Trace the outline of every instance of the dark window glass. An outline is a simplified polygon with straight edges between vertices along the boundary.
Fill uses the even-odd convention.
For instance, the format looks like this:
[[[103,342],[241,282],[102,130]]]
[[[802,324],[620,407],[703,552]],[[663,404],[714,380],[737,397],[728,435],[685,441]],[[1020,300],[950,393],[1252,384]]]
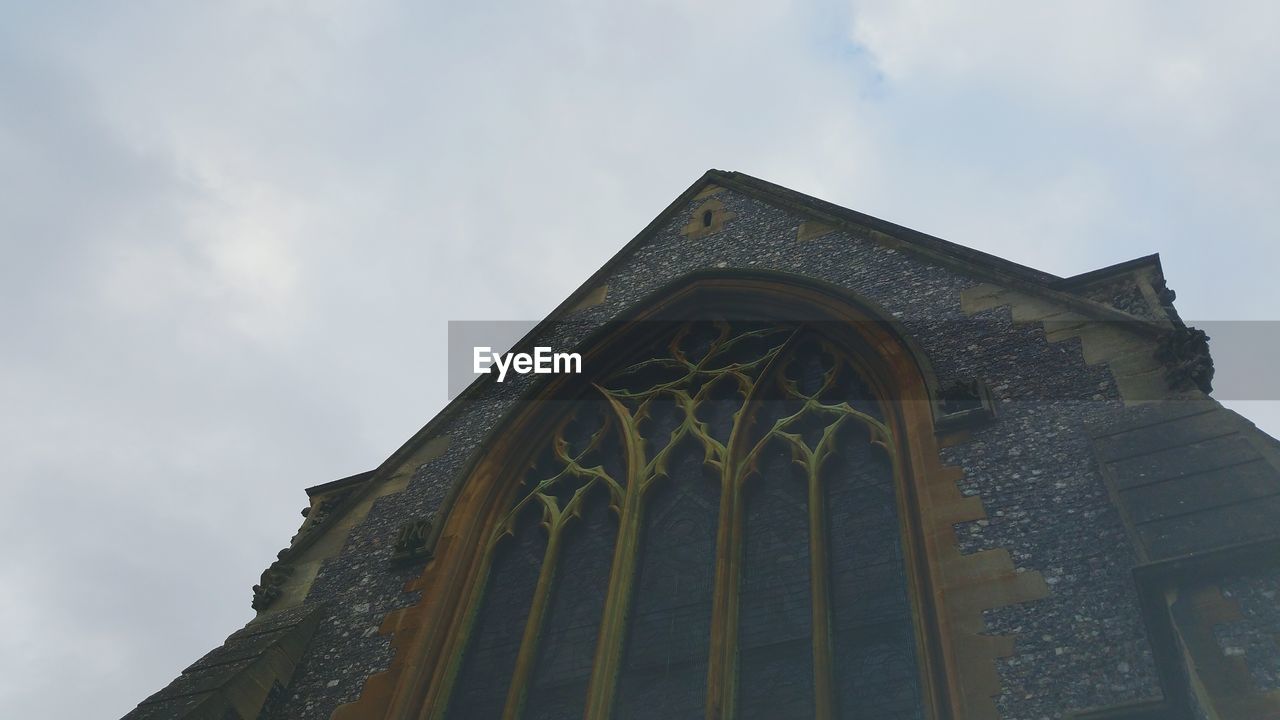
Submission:
[[[526,473],[513,508],[512,534],[495,542],[490,575],[481,597],[450,700],[448,720],[500,718],[507,700],[550,536],[559,538],[558,559],[545,570],[549,591],[536,644],[524,649],[525,668],[532,657],[521,718],[537,720],[577,719],[584,714],[620,532],[617,508],[631,497],[634,564],[625,626],[604,641],[622,645],[612,717],[627,720],[704,717],[705,709],[723,489],[738,493],[741,520],[737,593],[738,718],[808,718],[815,714],[815,677],[829,667],[837,717],[918,720],[923,714],[912,604],[909,597],[896,486],[882,409],[847,355],[810,330],[742,323],[698,322],[674,327],[638,352],[633,364],[611,377],[605,391],[622,409],[620,415],[596,394],[570,405],[574,413],[551,428]],[[830,662],[815,657],[814,628],[829,627]],[[627,468],[625,439],[643,450],[645,468]],[[828,596],[815,595],[815,578],[826,582]]]
[[[538,527],[535,512],[522,513],[515,537],[503,539],[496,549],[489,583],[484,594],[450,704],[448,715],[452,720],[488,720],[500,718],[546,546],[545,535]]]
[[[553,720],[582,717],[591,672],[617,532],[617,519],[609,508],[607,493],[597,490],[587,502],[581,520],[570,525],[566,533],[549,612],[545,623],[530,690],[526,699],[524,717],[533,720]]]

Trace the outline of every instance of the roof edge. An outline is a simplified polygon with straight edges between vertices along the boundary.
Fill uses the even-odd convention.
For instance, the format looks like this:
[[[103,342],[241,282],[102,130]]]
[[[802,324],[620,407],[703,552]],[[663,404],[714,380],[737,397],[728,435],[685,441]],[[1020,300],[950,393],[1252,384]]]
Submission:
[[[722,171],[712,169],[706,174],[724,183],[750,193],[754,190],[770,195],[775,201],[780,200],[787,205],[799,205],[801,209],[829,214],[861,226],[897,237],[962,260],[984,264],[1027,279],[1046,284],[1062,280],[1059,276],[916,230],[826,201],[804,193],[737,171]]]
[[[375,470],[370,470],[336,480],[316,485],[305,489],[308,497],[312,497],[346,487],[360,484],[366,481],[374,474]]]
[[[562,317],[610,275],[613,269],[709,184],[724,186],[757,197],[764,194],[768,200],[805,214],[825,216],[843,223],[858,225],[913,242],[917,250],[939,260],[947,259],[998,282],[1006,282],[1042,293],[1099,315],[1104,319],[1119,319],[1134,322],[1146,329],[1148,322],[1112,308],[1051,287],[1063,278],[830,203],[737,171],[724,171],[712,168],[706,171],[670,203],[652,220],[512,346],[519,347],[526,345],[543,332],[549,323]],[[475,395],[490,375],[481,375],[446,404],[422,427],[372,470],[306,489],[309,496],[351,485],[369,485],[372,480],[388,475],[389,471],[458,411],[465,401]]]
[[[1065,290],[1074,289],[1101,280],[1114,278],[1129,272],[1143,267],[1154,266],[1158,274],[1163,278],[1163,270],[1159,252],[1117,263],[1112,265],[1082,273],[1059,280],[1051,284],[1052,288]]]
[[[1155,336],[1165,329],[1159,322],[1139,317],[1099,302],[1055,287],[1063,279],[1057,276],[857,212],[742,173],[710,170],[705,177],[722,186],[733,189],[802,214],[813,215],[836,224],[867,229],[884,236],[897,247],[956,270],[1016,289],[1034,293],[1048,299],[1064,304],[1099,320],[1121,321],[1135,330]]]

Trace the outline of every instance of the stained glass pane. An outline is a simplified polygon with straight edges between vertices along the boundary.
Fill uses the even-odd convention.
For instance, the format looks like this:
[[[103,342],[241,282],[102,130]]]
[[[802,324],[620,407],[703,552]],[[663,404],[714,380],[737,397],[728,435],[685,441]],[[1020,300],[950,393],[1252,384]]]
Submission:
[[[667,479],[658,480],[648,499],[639,553],[634,597],[625,641],[614,716],[620,720],[691,718],[703,716],[713,588],[715,548],[719,500],[718,481],[705,470],[703,449],[697,442],[683,441],[674,450]]]
[[[872,446],[864,428],[851,426],[840,435],[839,453],[830,459],[823,472],[828,522],[832,628],[836,692],[840,717],[897,720],[914,720],[923,716],[916,655],[914,626],[908,594],[892,467],[883,449]]]
[[[789,449],[777,441],[766,448],[758,476],[750,479],[745,489],[745,531],[741,585],[739,643],[740,653],[739,714],[744,720],[813,717],[812,615],[806,478],[791,461]]]
[[[500,542],[453,693],[449,719],[498,718],[506,700],[549,533],[562,541],[538,638],[522,651],[533,660],[522,718],[540,720],[582,717],[598,641],[622,645],[612,717],[629,720],[704,716],[712,610],[722,489],[741,493],[741,562],[738,581],[738,716],[745,719],[808,718],[816,711],[814,628],[830,627],[831,665],[838,717],[915,720],[923,715],[912,612],[908,593],[893,470],[885,445],[890,443],[882,409],[847,355],[814,332],[788,326],[706,321],[669,327],[597,390],[618,403],[611,409],[599,393],[572,404],[573,416],[558,423],[535,455],[507,524],[514,535]],[[619,534],[635,541],[635,563],[630,594],[614,593],[627,625],[600,639]],[[827,581],[828,613],[815,613],[813,561]],[[641,510],[623,527],[615,511],[625,500]],[[626,436],[643,456],[639,466],[627,467]],[[826,560],[810,556],[811,541],[824,549]]]
[[[608,506],[608,495],[602,491],[596,491],[586,504],[581,521],[572,523],[565,532],[557,576],[538,651],[532,684],[526,699],[524,717],[533,720],[558,720],[562,718],[580,718],[583,713],[617,533],[617,518]]]
[[[545,534],[538,527],[536,513],[528,512],[521,517],[515,537],[504,539],[497,548],[489,583],[479,609],[466,653],[451,700],[448,715],[451,720],[492,720],[500,717],[514,667],[522,634],[536,584],[546,544]]]

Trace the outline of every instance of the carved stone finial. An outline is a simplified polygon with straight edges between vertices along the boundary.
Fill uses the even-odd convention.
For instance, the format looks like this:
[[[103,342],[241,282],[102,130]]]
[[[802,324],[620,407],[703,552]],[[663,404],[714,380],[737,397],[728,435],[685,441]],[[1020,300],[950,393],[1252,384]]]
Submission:
[[[402,564],[430,558],[432,553],[432,532],[434,525],[434,515],[403,523],[397,530],[393,544],[391,560],[392,564]]]
[[[1155,358],[1165,366],[1165,377],[1170,387],[1175,390],[1185,390],[1195,387],[1207,394],[1212,392],[1212,380],[1214,373],[1213,362],[1209,352],[1208,342],[1209,338],[1204,331],[1184,325],[1180,325],[1162,337],[1155,353]]]

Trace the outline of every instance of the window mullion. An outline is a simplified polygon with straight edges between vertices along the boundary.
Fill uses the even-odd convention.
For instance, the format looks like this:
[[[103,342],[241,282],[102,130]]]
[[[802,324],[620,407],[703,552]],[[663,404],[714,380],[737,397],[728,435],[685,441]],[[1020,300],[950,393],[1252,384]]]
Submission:
[[[811,455],[808,464],[809,547],[812,613],[812,635],[815,717],[821,720],[829,720],[835,716],[829,596],[829,585],[827,551],[827,528],[823,489],[820,477],[821,459]]]
[[[717,561],[709,648],[706,714],[707,720],[727,720],[735,716],[739,598],[743,534],[743,507],[741,497],[741,478],[735,476],[732,463],[726,463],[722,489],[717,542]]]
[[[750,381],[740,409],[736,414],[721,464],[721,503],[717,536],[717,554],[708,664],[706,720],[730,720],[736,716],[740,595],[745,518],[744,486],[751,464],[748,460],[751,446],[748,431],[758,409],[758,395],[774,379],[775,367],[786,357],[798,333],[793,331],[784,343],[775,350],[758,374]]]
[[[441,681],[436,687],[427,689],[429,693],[439,693],[436,697],[428,694],[419,716],[425,720],[444,720],[462,663],[463,656],[470,642],[480,610],[481,602],[491,583],[491,570],[496,549],[501,536],[499,535],[489,542],[477,567],[477,580],[465,602],[466,613],[446,651],[446,665]],[[388,717],[401,717],[399,706],[394,706]]]
[[[622,647],[626,633],[626,624],[631,603],[640,534],[643,520],[643,474],[645,466],[644,445],[634,418],[618,400],[604,392],[619,421],[619,428],[624,441],[627,458],[627,478],[619,515],[619,528],[606,596],[584,717],[588,720],[605,720],[610,717],[621,667]]]
[[[535,664],[544,621],[556,575],[566,514],[547,505],[547,523],[549,536],[522,639],[502,716],[503,720],[517,720],[521,714]]]

